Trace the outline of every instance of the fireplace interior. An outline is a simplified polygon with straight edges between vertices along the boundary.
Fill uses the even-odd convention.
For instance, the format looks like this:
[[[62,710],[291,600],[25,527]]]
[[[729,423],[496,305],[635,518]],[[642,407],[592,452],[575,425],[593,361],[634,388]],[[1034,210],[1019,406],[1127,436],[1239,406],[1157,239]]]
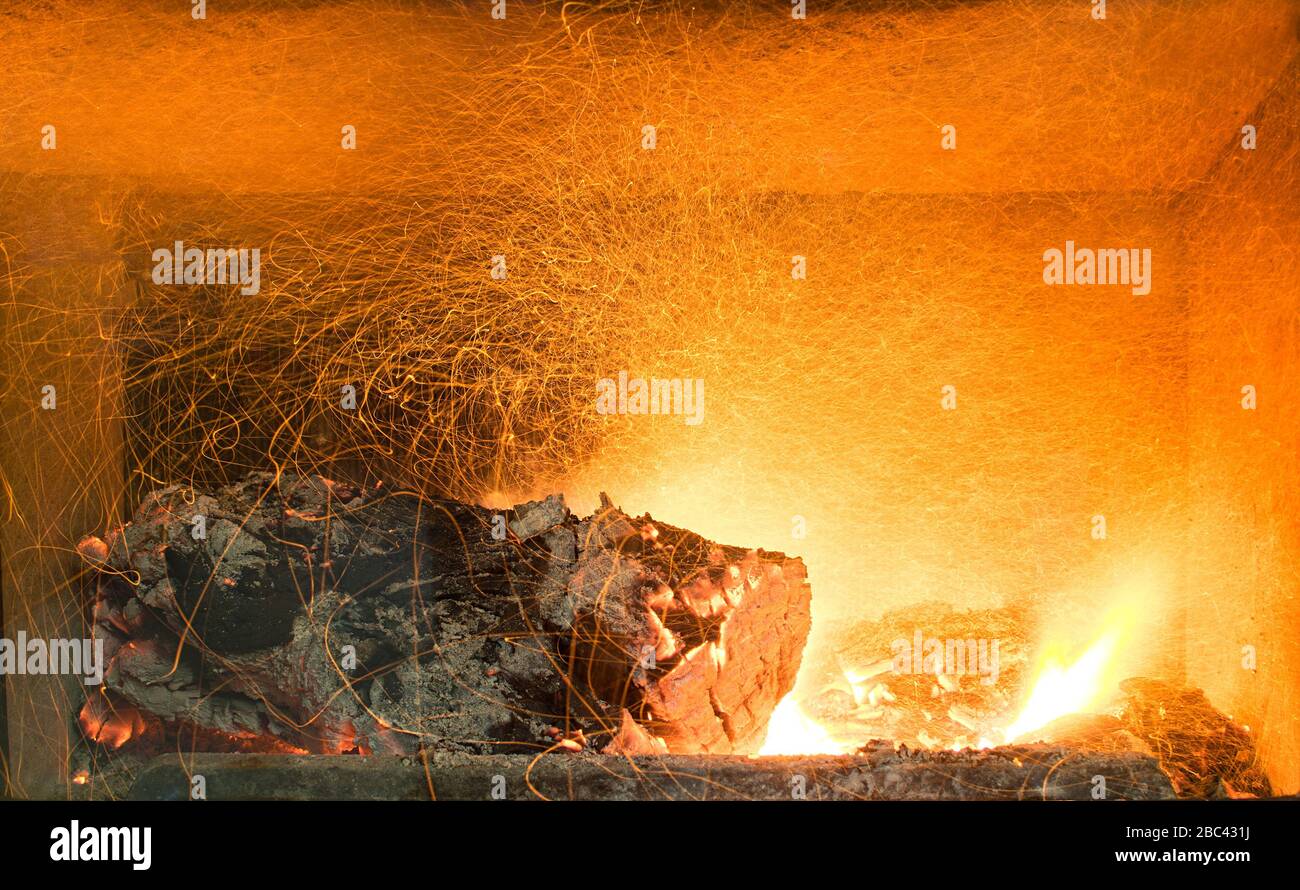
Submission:
[[[666,798],[670,799],[1257,798],[1300,793],[1300,5],[1286,0],[1090,4],[1064,0],[937,2],[712,3],[510,3],[504,19],[480,3],[237,3],[199,20],[162,3],[100,3],[92,19],[61,1],[0,9],[0,63],[16,97],[0,119],[0,599],[0,763],[4,796],[20,798]],[[54,668],[61,640],[102,647],[102,678]],[[211,279],[213,252],[236,259]]]

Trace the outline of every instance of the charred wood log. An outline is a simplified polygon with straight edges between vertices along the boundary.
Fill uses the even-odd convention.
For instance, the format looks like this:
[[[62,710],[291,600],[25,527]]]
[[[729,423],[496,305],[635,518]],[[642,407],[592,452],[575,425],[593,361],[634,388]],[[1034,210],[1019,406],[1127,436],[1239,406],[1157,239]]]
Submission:
[[[136,799],[186,799],[190,794],[192,774],[204,775],[208,799],[269,800],[306,799],[405,800],[570,799],[603,800],[1061,800],[1141,800],[1174,798],[1169,780],[1152,757],[1131,753],[1104,754],[1046,745],[1024,745],[986,751],[916,752],[876,744],[853,756],[750,758],[732,756],[601,758],[586,754],[549,756],[433,754],[427,758],[238,756],[214,754],[192,756],[160,755],[141,771],[129,795]]]
[[[792,687],[809,627],[809,591],[802,563],[781,554],[714,544],[689,531],[623,513],[604,499],[595,515],[579,520],[558,496],[501,511],[320,479],[256,475],[210,494],[169,487],[149,495],[130,524],[78,549],[100,571],[95,619],[110,660],[104,684],[82,708],[82,729],[94,742],[141,751],[179,737],[193,750],[322,753],[448,750],[479,753],[596,747],[614,753],[746,753],[757,749],[776,703]]]

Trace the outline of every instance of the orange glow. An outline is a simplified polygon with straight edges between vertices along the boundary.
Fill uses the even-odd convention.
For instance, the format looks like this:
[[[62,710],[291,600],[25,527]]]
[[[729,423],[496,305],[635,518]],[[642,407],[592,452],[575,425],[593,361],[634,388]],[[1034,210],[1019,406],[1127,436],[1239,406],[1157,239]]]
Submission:
[[[1115,691],[1114,685],[1121,677],[1116,676],[1115,668],[1117,656],[1136,623],[1136,612],[1128,605],[1112,609],[1105,622],[1103,631],[1087,650],[1073,661],[1066,661],[1060,646],[1048,646],[1040,660],[1040,670],[1024,707],[1018,716],[1003,732],[1003,742],[1033,741],[1033,733],[1059,718],[1070,714],[1085,713],[1104,703],[1107,696]]]
[[[146,725],[143,715],[133,706],[111,704],[101,696],[93,696],[86,701],[81,711],[79,719],[80,726],[87,737],[113,750],[117,749],[132,739],[144,733]]]
[[[84,570],[123,548],[86,533],[158,485],[213,486],[254,468],[324,475],[414,489],[500,508],[562,490],[577,513],[591,512],[599,495],[723,543],[779,550],[806,560],[814,620],[804,659],[826,645],[827,627],[929,599],[973,609],[1023,603],[1036,621],[1106,594],[1094,580],[1158,553],[1178,566],[1182,637],[1162,635],[1189,682],[1250,723],[1285,771],[1282,788],[1300,790],[1300,647],[1277,641],[1256,681],[1243,679],[1237,643],[1295,640],[1300,539],[1296,212],[1295,9],[1290,0],[1134,0],[1103,26],[1064,2],[827,4],[795,29],[779,3],[523,4],[496,23],[476,4],[263,4],[186,29],[167,5],[104,0],[90,20],[69,0],[6,19],[0,58],[12,94],[0,135],[0,267],[3,271],[0,452],[18,458],[0,468],[6,590],[70,591],[63,555]],[[1058,716],[1103,707],[1133,652],[1137,614],[1120,611],[1078,637],[1047,624],[1025,628],[1038,646],[991,724],[1024,705],[991,744],[1028,740]],[[179,241],[263,250],[261,292],[170,287],[151,280],[151,250]],[[596,380],[622,372],[706,381],[703,420],[596,413]],[[1152,289],[1046,284],[1042,256],[1065,243],[1151,251]],[[774,714],[762,754],[840,753],[851,748],[787,695]],[[146,730],[142,718],[94,699],[80,717],[87,736],[115,748]],[[861,667],[843,671],[845,709],[888,705],[889,686]],[[50,382],[100,413],[44,412],[32,396]],[[333,748],[385,751],[395,743],[341,729]],[[45,621],[76,612],[72,594],[61,593]],[[680,641],[665,626],[656,658],[672,658]],[[1240,147],[1245,123],[1261,133],[1258,147]],[[489,274],[496,255],[509,256],[508,277]]]
[[[778,705],[770,719],[767,736],[759,754],[765,756],[812,754],[838,754],[849,753],[847,746],[837,743],[826,729],[803,713],[793,694],[788,694]]]

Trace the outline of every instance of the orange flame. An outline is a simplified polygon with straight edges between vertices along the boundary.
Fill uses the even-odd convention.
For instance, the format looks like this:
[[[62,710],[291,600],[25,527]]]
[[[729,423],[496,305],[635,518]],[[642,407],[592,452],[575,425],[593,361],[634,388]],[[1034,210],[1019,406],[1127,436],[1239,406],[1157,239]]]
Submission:
[[[1136,623],[1136,611],[1125,603],[1113,609],[1106,615],[1102,630],[1094,642],[1077,659],[1067,664],[1060,645],[1048,646],[1040,659],[1039,673],[1024,707],[1018,716],[1002,733],[1002,744],[1017,741],[1034,741],[1031,735],[1060,717],[1088,711],[1104,704],[1105,698],[1113,692],[1118,678],[1115,673],[1117,657]]]
[[[765,756],[816,754],[838,754],[847,753],[847,748],[836,742],[824,727],[804,713],[791,693],[784,697],[774,711],[769,722],[767,736],[758,754]]]

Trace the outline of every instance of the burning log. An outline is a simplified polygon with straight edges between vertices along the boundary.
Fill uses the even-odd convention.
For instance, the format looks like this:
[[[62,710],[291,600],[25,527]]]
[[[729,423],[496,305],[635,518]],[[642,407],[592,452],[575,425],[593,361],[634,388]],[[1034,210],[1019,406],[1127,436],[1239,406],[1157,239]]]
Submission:
[[[1216,798],[1269,797],[1273,792],[1248,730],[1214,708],[1202,690],[1184,687],[1159,680],[1135,677],[1120,683],[1124,699],[1117,716],[1105,714],[1078,714],[1058,719],[1035,734],[1041,741],[1093,751],[1139,753],[1153,758],[1168,777],[1177,796],[1187,798]]]
[[[581,750],[589,745],[614,753],[748,753],[758,748],[775,705],[793,685],[809,626],[810,595],[802,562],[777,553],[714,544],[689,531],[624,514],[607,501],[589,519],[574,518],[558,495],[498,512],[467,504],[334,483],[318,477],[273,477],[263,473],[210,494],[169,487],[152,493],[129,524],[81,550],[100,573],[95,618],[110,661],[104,685],[85,705],[80,723],[91,740],[143,752],[178,736],[199,751],[333,753],[360,752]]]
[[[1120,684],[1125,696],[1122,718],[1129,731],[1143,741],[1159,760],[1161,767],[1170,777],[1179,796],[1209,798],[1232,797],[1267,797],[1273,793],[1271,784],[1260,762],[1250,732],[1212,706],[1202,690],[1183,688],[1163,681],[1145,678],[1132,678]]]

